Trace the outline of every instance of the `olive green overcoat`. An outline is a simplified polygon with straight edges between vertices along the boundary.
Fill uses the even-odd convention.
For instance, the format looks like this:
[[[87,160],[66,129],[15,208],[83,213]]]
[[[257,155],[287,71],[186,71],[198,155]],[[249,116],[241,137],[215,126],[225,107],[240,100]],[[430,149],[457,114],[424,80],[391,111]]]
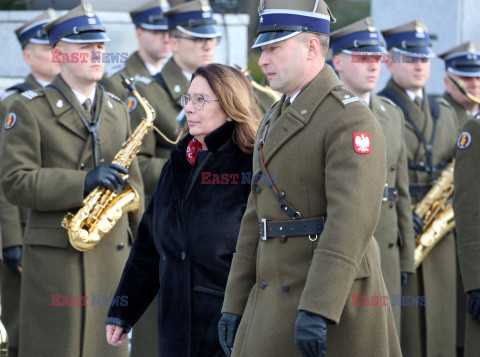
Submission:
[[[2,273],[2,289],[3,293],[1,297],[2,313],[2,320],[8,333],[10,354],[14,354],[18,346],[19,315],[20,301],[20,293],[21,277],[19,273],[13,271],[3,264]],[[18,246],[22,246],[22,238],[28,212],[25,208],[16,206],[7,201],[0,187],[0,223],[2,232],[3,248]],[[0,97],[0,133],[3,129],[4,122],[8,113],[9,105],[23,93],[19,90],[11,90],[3,93]],[[22,84],[25,88],[38,89],[43,88],[30,73]],[[0,152],[0,158],[2,157]]]
[[[61,77],[57,76],[52,82],[66,94],[67,98],[54,88],[48,87],[41,91],[25,93],[13,102],[9,110],[16,115],[16,122],[7,130],[3,129],[1,141],[2,159],[0,165],[1,184],[7,199],[14,204],[29,208],[29,215],[23,239],[23,269],[20,308],[19,356],[23,357],[39,355],[65,357],[72,356],[128,356],[128,346],[117,348],[106,344],[104,323],[109,305],[129,253],[133,235],[141,217],[142,209],[137,215],[123,216],[97,247],[86,252],[79,252],[70,246],[66,230],[59,225],[67,212],[75,212],[82,204],[84,197],[84,182],[86,174],[94,168],[92,140],[79,116],[67,99],[86,119],[88,115]],[[115,96],[105,93],[102,101],[99,87],[97,86],[95,118],[99,116],[99,108],[102,108],[99,135],[102,155],[106,163],[111,162],[130,134],[128,114],[122,102]],[[141,196],[141,204],[143,208],[143,188],[137,162],[135,158],[130,166],[128,181]],[[85,296],[86,306],[82,306],[81,296]]]
[[[455,193],[453,203],[455,217],[458,254],[461,275],[466,293],[473,290],[480,289],[480,227],[479,223],[480,211],[480,192],[479,181],[480,167],[479,163],[480,157],[480,122],[475,119],[468,119],[461,130],[459,141],[463,135],[470,136],[470,141],[467,147],[463,148],[457,147],[454,174]],[[465,342],[465,357],[478,356],[480,349],[480,324],[468,315],[466,317]]]
[[[294,324],[300,310],[306,310],[322,316],[333,322],[327,329],[327,356],[400,356],[400,348],[390,305],[358,306],[355,299],[358,295],[367,299],[387,295],[380,267],[378,245],[372,237],[379,215],[383,188],[385,183],[385,141],[380,127],[367,106],[350,92],[344,89],[330,66],[325,67],[282,114],[280,108],[285,96],[264,116],[257,135],[253,163],[254,174],[260,174],[258,145],[267,125],[269,126],[264,148],[264,161],[269,173],[276,179],[278,189],[285,193],[285,199],[305,218],[327,216],[325,227],[319,238],[304,236],[289,237],[285,240],[276,238],[262,241],[259,234],[259,220],[263,218],[274,220],[289,220],[263,180],[253,184],[246,211],[242,221],[239,237],[230,272],[222,311],[242,315],[242,319],[236,335],[232,356],[249,356],[293,357],[301,355],[294,342]],[[369,134],[370,153],[365,154],[355,152],[355,133]]]
[[[390,100],[371,93],[370,102],[370,108],[381,126],[386,142],[386,184],[391,188],[396,188],[399,200],[383,200],[381,208],[380,217],[374,235],[380,247],[382,271],[386,286],[390,296],[395,321],[398,333],[400,330],[401,316],[401,283],[400,278],[401,272],[414,273],[414,236],[411,212],[411,201],[409,191],[408,168],[404,136],[404,119],[401,110]]]
[[[450,356],[455,355],[456,340],[456,251],[454,237],[451,232],[439,242],[425,259],[415,274],[411,276],[403,294],[414,297],[421,296],[426,297],[426,306],[415,304],[402,307],[402,329],[401,333],[402,351],[406,356]],[[457,134],[457,125],[455,113],[447,101],[439,99],[440,112],[435,133],[433,148],[433,164],[437,166],[442,160],[446,163],[452,160]],[[424,100],[421,108],[408,97],[407,93],[391,79],[386,86],[392,90],[403,100],[412,119],[420,129],[428,144],[432,135],[433,121],[427,96],[424,90]],[[405,120],[405,140],[408,162],[417,164],[421,162],[426,162],[425,150],[415,133],[412,125]],[[409,169],[409,179],[410,185],[421,184],[432,184],[432,180],[429,172]],[[412,203],[418,203],[423,196],[412,196]],[[433,176],[438,177],[442,171],[436,171]]]

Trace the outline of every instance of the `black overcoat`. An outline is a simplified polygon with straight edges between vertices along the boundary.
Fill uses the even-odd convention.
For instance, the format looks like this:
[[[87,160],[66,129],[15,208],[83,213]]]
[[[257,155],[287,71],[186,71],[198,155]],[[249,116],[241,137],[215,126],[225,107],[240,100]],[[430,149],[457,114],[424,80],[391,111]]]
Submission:
[[[177,149],[172,151],[170,159],[165,165],[151,200],[143,217],[133,246],[116,293],[124,301],[128,300],[128,304],[112,304],[108,314],[107,323],[115,323],[128,329],[135,324],[158,292],[159,356],[223,356],[218,340],[217,326],[221,310],[227,278],[250,188],[252,156],[242,153],[232,139],[234,123],[227,123],[204,138],[209,151],[199,151],[193,166],[186,160],[186,148],[192,137],[189,135],[181,141]]]

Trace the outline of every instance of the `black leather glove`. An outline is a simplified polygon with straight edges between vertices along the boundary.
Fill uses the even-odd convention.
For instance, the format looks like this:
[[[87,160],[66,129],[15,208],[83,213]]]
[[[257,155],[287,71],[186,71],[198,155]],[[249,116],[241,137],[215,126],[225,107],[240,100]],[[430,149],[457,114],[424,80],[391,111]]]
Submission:
[[[227,357],[231,355],[232,350],[236,333],[241,320],[241,316],[235,314],[229,313],[223,313],[221,318],[218,324],[218,329],[219,339],[221,346]]]
[[[409,279],[409,275],[411,274],[405,272],[401,272],[401,291],[403,291],[407,284]]]
[[[327,320],[321,316],[307,311],[301,311],[299,314],[295,323],[295,344],[304,357],[325,357],[326,353]]]
[[[476,320],[480,325],[480,289],[476,289],[478,290],[473,290],[468,293],[468,298],[467,313],[471,315],[472,319]]]
[[[423,222],[420,216],[414,211],[412,211],[413,225],[415,236],[418,236],[421,232],[422,234],[423,226]]]
[[[127,169],[115,164],[109,164],[107,165],[102,165],[91,171],[85,176],[84,191],[85,193],[92,190],[96,187],[101,185],[112,191],[116,191],[117,187],[124,185],[124,181],[120,174],[128,174],[128,169]]]
[[[19,267],[23,266],[22,265],[22,247],[20,246],[12,246],[14,247],[4,248],[3,251],[3,260],[6,265],[13,271],[15,272],[19,272]]]

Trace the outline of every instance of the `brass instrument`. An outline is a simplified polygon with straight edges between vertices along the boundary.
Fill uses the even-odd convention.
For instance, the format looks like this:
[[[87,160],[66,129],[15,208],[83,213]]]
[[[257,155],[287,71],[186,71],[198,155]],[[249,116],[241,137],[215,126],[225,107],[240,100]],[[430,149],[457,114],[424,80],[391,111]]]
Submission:
[[[8,339],[6,330],[1,320],[0,321],[0,357],[7,357],[8,355]]]
[[[414,255],[415,263],[415,268],[419,267],[425,258],[435,245],[450,231],[455,227],[454,214],[452,204],[445,204],[454,192],[454,159],[442,173],[435,184],[428,192],[422,200],[416,205],[414,210],[422,219],[424,226],[422,233],[417,236],[415,240],[415,251]]]
[[[462,81],[454,79],[452,76],[448,75],[447,75],[449,79],[459,91],[463,94],[469,99],[473,102],[477,104],[480,104],[480,99],[478,98],[477,98],[467,91],[463,85]]]
[[[140,207],[139,195],[131,185],[125,184],[121,192],[114,192],[102,186],[98,186],[93,190],[89,194],[83,201],[83,205],[75,215],[68,213],[63,219],[61,223],[62,227],[68,230],[69,241],[74,248],[80,251],[87,251],[94,248],[100,241],[105,234],[109,232],[123,215],[128,212],[136,214]],[[136,90],[131,80],[122,76],[123,83],[132,93],[145,110],[146,116],[128,139],[122,146],[121,150],[117,153],[112,163],[116,164],[128,169],[131,163],[139,149],[143,139],[153,127],[153,123],[155,116],[155,111],[148,102]],[[129,177],[127,175],[122,175],[123,180]]]
[[[252,78],[250,70],[246,68],[241,68],[238,66],[236,66],[247,78],[250,82],[253,88],[267,95],[272,98],[275,102],[279,100],[281,100],[280,99],[282,95],[281,93],[274,90],[271,87],[267,86],[263,86],[259,84]]]

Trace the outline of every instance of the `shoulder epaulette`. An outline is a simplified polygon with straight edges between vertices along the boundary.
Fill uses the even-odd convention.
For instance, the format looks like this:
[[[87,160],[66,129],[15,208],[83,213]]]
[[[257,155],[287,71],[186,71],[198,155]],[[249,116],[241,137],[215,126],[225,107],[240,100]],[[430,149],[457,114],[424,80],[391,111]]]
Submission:
[[[438,98],[439,103],[443,104],[448,107],[451,107],[451,105],[445,98],[441,97]]]
[[[152,81],[152,79],[144,76],[135,75],[134,79],[135,81],[139,81],[147,85],[151,83]]]
[[[390,99],[386,97],[380,96],[379,97],[382,101],[386,102],[392,106],[395,107],[397,107],[397,105]]]
[[[359,98],[352,93],[342,89],[341,87],[336,87],[338,88],[334,88],[331,92],[331,94],[345,106],[354,102],[356,102],[360,100],[360,98]]]
[[[4,100],[8,97],[13,94],[18,93],[18,91],[14,90],[7,90],[9,91],[5,91],[1,93],[0,94],[0,102]]]
[[[23,92],[21,95],[25,97],[30,100],[31,100],[39,96],[39,93],[35,91],[30,90]]]
[[[111,67],[106,73],[106,77],[109,78],[112,76],[125,68],[125,63],[120,63]]]
[[[120,102],[122,102],[122,100],[117,96],[110,92],[106,92],[109,96],[116,100]]]

